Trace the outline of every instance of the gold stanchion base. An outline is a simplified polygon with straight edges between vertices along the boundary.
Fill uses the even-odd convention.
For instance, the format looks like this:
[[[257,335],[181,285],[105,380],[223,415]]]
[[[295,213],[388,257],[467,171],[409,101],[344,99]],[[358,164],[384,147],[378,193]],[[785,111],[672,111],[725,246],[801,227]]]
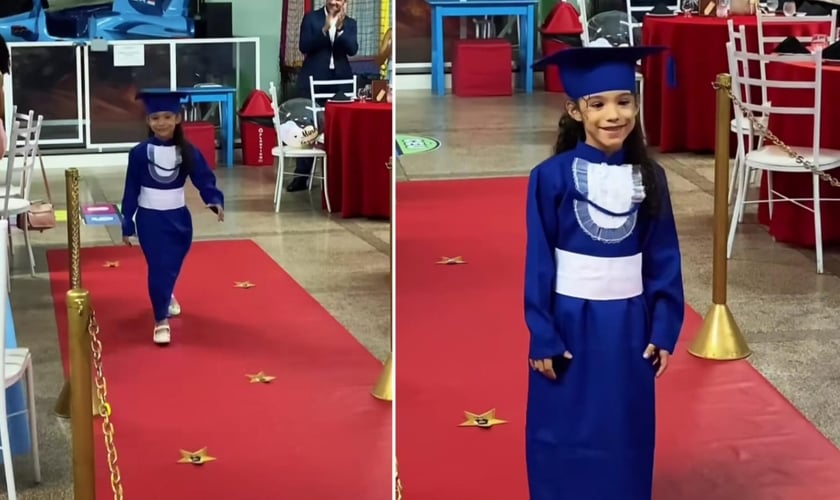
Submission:
[[[725,304],[713,304],[711,308],[705,317],[702,327],[688,349],[689,353],[700,358],[714,360],[738,360],[748,357],[751,352],[732,314]]]
[[[392,354],[389,354],[382,371],[371,392],[372,396],[383,401],[393,401],[394,379],[394,371],[392,359]]]
[[[65,381],[54,407],[54,412],[58,417],[68,419],[70,418],[70,385],[68,381]]]
[[[61,418],[68,419],[71,417],[70,413],[71,387],[69,382],[65,381],[54,407],[54,413]],[[91,402],[92,414],[95,418],[99,416],[97,396],[94,392]]]

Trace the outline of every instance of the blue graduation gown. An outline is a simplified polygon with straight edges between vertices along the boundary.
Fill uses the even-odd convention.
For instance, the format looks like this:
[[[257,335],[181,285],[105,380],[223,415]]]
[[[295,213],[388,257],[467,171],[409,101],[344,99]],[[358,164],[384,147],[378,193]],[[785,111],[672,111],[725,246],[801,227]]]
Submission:
[[[623,150],[611,156],[580,142],[575,149],[554,156],[536,167],[530,175],[527,209],[527,245],[525,287],[525,319],[530,332],[530,359],[547,359],[569,351],[574,357],[555,382],[535,371],[530,371],[526,426],[527,465],[531,500],[651,500],[655,431],[655,368],[642,355],[649,342],[673,353],[683,322],[684,304],[679,243],[664,171],[659,166],[661,213],[654,217],[639,208],[644,197],[640,172],[633,173],[633,187],[622,192],[632,193],[620,220],[602,227],[603,214],[620,215],[592,202],[589,195],[601,189],[602,179],[588,178],[594,170],[607,177],[623,171],[626,179],[633,167],[623,165]],[[556,293],[555,250],[597,257],[641,256],[641,294],[614,300],[592,300]],[[587,164],[604,164],[600,170],[588,169]]]
[[[180,270],[191,245],[193,233],[191,215],[186,205],[174,207],[165,204],[155,207],[155,202],[144,201],[146,206],[141,206],[140,199],[144,190],[157,196],[148,198],[178,199],[185,186],[187,177],[180,167],[180,151],[169,141],[162,141],[153,137],[135,146],[130,152],[121,209],[123,236],[137,236],[148,266],[148,289],[156,323],[168,317],[168,308]],[[192,148],[192,169],[189,176],[205,205],[224,205],[224,195],[216,186],[216,178],[203,156],[196,148]]]

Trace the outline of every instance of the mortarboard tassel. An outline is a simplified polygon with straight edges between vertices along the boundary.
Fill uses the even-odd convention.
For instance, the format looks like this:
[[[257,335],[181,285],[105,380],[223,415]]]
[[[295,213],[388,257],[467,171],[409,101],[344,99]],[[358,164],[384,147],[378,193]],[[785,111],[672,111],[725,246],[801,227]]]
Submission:
[[[667,83],[668,87],[672,89],[677,86],[677,78],[676,63],[674,58],[669,53],[666,57],[666,73]]]

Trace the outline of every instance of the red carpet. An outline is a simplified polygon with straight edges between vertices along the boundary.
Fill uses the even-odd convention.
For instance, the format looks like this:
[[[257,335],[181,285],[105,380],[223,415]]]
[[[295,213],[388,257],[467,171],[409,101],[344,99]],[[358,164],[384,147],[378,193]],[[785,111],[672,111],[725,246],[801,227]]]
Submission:
[[[522,299],[525,234],[524,217],[526,178],[435,182],[406,182],[398,184],[397,233],[397,454],[405,496],[408,500],[524,500],[528,498],[524,451],[524,424],[528,369],[527,360],[528,333],[524,325]],[[658,401],[658,439],[655,500],[837,500],[840,496],[840,453],[747,362],[716,363],[699,360],[685,352],[686,341],[700,326],[701,318],[689,309],[683,341],[668,374],[661,380]],[[496,407],[497,417],[510,422],[488,430],[458,427],[464,411],[483,412]],[[468,264],[452,266],[434,265],[440,257],[462,256]]]
[[[200,499],[265,500],[272,498],[315,500],[338,498],[382,500],[391,499],[392,456],[391,406],[368,395],[382,367],[358,342],[251,240],[194,243],[175,291],[184,313],[173,321],[173,344],[164,348],[153,345],[151,309],[146,292],[146,268],[139,247],[84,248],[82,254],[82,284],[90,291],[102,332],[104,366],[112,408],[120,466],[127,498],[166,500]],[[61,345],[66,346],[66,316],[64,298],[68,286],[67,251],[50,251],[48,257]],[[96,419],[97,498],[111,498],[105,449]],[[194,451],[204,447],[218,460],[201,466],[177,464],[180,449]],[[263,371],[278,378],[269,384],[250,384],[245,375]],[[252,281],[256,286],[250,289],[233,288],[235,281]],[[119,268],[103,268],[105,261],[120,261]]]

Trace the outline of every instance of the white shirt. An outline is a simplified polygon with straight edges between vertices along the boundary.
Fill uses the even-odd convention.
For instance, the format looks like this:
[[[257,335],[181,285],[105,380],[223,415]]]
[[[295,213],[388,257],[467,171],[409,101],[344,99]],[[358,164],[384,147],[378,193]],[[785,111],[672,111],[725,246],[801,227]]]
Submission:
[[[335,44],[334,43],[336,36],[336,31],[337,29],[334,20],[330,18],[330,13],[325,6],[324,10],[327,17],[328,21],[330,21],[330,26],[328,32],[330,38],[331,44]],[[329,69],[335,69],[333,56],[331,51]]]

